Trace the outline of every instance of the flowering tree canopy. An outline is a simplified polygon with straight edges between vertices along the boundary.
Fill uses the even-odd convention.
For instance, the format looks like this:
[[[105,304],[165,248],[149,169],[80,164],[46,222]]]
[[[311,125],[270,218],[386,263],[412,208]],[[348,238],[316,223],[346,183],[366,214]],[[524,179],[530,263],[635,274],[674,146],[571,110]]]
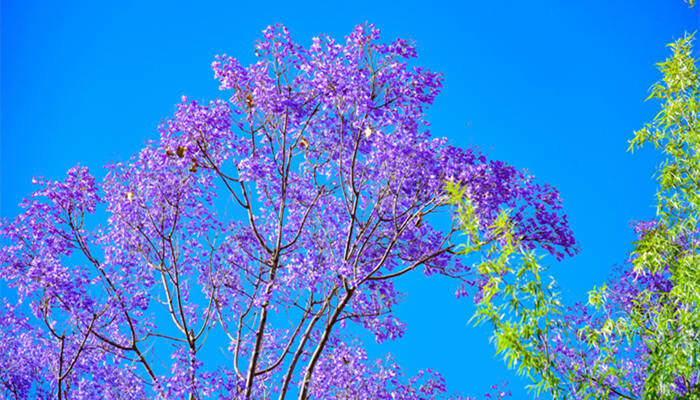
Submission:
[[[563,307],[553,285],[545,285],[540,278],[541,269],[534,254],[519,247],[519,239],[505,213],[494,225],[505,239],[490,249],[492,256],[478,268],[486,278],[478,304],[476,320],[492,322],[497,351],[501,353],[510,366],[518,366],[520,372],[529,376],[538,392],[545,390],[554,398],[575,399],[601,398],[622,399],[700,399],[700,216],[700,123],[697,116],[700,105],[700,78],[692,52],[693,35],[689,35],[669,45],[673,52],[671,57],[658,65],[664,79],[653,85],[649,97],[662,101],[662,108],[653,121],[634,134],[630,149],[649,143],[663,150],[664,160],[658,172],[657,220],[635,222],[636,241],[628,262],[617,269],[609,282],[589,292],[589,303]],[[452,196],[462,215],[469,215],[471,201],[453,190]],[[473,237],[479,237],[479,231],[467,217],[462,228]]]
[[[392,358],[370,360],[358,339],[348,334],[347,323],[362,326],[380,342],[400,338],[406,327],[391,311],[402,296],[394,278],[415,270],[456,279],[462,294],[481,279],[456,253],[453,237],[461,225],[453,216],[446,187],[460,186],[472,200],[472,221],[487,230],[487,240],[501,240],[499,231],[488,229],[506,208],[514,231],[527,248],[541,248],[559,258],[576,250],[556,191],[500,161],[489,161],[475,150],[458,149],[430,136],[424,113],[441,89],[442,76],[410,63],[417,53],[412,44],[402,39],[386,44],[379,41],[379,31],[370,25],[356,27],[342,43],[321,35],[307,49],[293,42],[285,26],[267,28],[255,48],[256,62],[246,67],[227,55],[217,57],[212,68],[228,98],[204,104],[183,97],[173,116],[160,126],[160,134],[127,163],[110,164],[101,184],[82,165],[71,168],[63,181],[36,179],[39,189],[21,204],[25,211],[14,220],[4,221],[0,232],[5,241],[0,254],[0,275],[17,293],[18,305],[6,305],[0,317],[0,379],[3,395],[10,398],[141,399],[145,398],[308,399],[425,399],[447,394],[439,373],[428,370],[406,378]]]

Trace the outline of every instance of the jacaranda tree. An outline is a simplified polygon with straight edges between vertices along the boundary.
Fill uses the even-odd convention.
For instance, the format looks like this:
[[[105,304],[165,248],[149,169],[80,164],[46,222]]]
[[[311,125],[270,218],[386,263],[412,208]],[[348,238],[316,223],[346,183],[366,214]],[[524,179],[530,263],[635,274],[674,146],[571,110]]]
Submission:
[[[400,338],[406,327],[391,311],[402,296],[394,278],[414,271],[453,278],[463,294],[478,280],[478,274],[456,254],[453,237],[460,227],[459,218],[453,218],[445,181],[459,183],[473,201],[472,222],[491,227],[502,209],[510,209],[511,226],[526,247],[543,249],[560,258],[575,248],[556,190],[534,183],[533,178],[499,161],[489,161],[475,150],[458,149],[430,136],[424,114],[441,88],[442,76],[412,64],[416,48],[401,38],[385,45],[372,25],[359,26],[341,43],[321,35],[306,49],[293,42],[286,28],[280,25],[267,28],[255,48],[256,62],[246,67],[227,55],[217,57],[211,66],[227,98],[204,104],[183,97],[174,114],[158,129],[160,134],[127,163],[110,164],[101,184],[82,165],[70,169],[63,181],[36,178],[37,190],[21,204],[25,211],[14,220],[3,222],[0,276],[18,297],[6,301],[0,319],[0,380],[5,398],[74,399],[218,399],[432,399],[447,394],[440,374],[429,369],[409,378],[390,357],[371,361],[358,338],[349,333],[349,324],[361,326],[380,342]]]
[[[650,124],[635,133],[630,149],[650,143],[662,152],[664,160],[658,171],[657,219],[634,223],[637,238],[627,263],[616,270],[609,282],[591,291],[588,303],[564,307],[552,283],[543,283],[536,253],[523,241],[506,212],[491,227],[504,239],[488,248],[490,256],[478,267],[484,282],[478,295],[477,322],[489,322],[493,325],[496,348],[510,365],[531,378],[538,393],[545,389],[554,399],[700,399],[700,203],[700,120],[700,78],[693,54],[691,34],[669,45],[673,54],[658,66],[664,78],[652,86],[649,98],[661,101],[661,110]],[[473,200],[456,186],[451,188],[452,197],[462,216],[462,227],[472,242],[482,243],[484,234],[471,220]]]

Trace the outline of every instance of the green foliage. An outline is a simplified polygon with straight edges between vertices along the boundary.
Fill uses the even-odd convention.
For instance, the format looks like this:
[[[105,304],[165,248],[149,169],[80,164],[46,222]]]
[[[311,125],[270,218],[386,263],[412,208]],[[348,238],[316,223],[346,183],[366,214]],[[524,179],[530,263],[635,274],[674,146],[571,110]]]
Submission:
[[[514,235],[507,211],[502,211],[491,226],[483,228],[474,216],[474,208],[464,189],[457,184],[448,181],[446,188],[461,223],[465,241],[460,250],[465,255],[481,249],[482,259],[476,264],[476,269],[483,278],[483,283],[475,314],[472,319],[476,325],[488,322],[494,326],[493,340],[498,354],[502,355],[509,368],[517,368],[518,372],[526,375],[536,381],[534,386],[538,392],[544,389],[548,390],[557,385],[557,377],[550,369],[551,362],[548,362],[548,350],[545,345],[545,360],[540,357],[541,343],[555,317],[559,314],[560,305],[555,295],[551,292],[552,285],[542,285],[541,276],[542,269],[538,262],[538,257],[531,251],[524,249]]]
[[[648,367],[647,391],[659,390],[662,394],[676,376],[690,377],[700,369],[700,314],[697,307],[700,302],[700,235],[698,224],[700,205],[700,124],[698,120],[698,111],[700,107],[700,81],[692,46],[693,34],[671,43],[672,56],[657,65],[664,78],[652,86],[650,99],[659,99],[662,107],[652,122],[637,132],[630,142],[630,149],[650,143],[666,156],[657,173],[658,186],[657,205],[659,223],[656,228],[646,233],[635,245],[633,262],[635,270],[641,273],[668,273],[673,284],[670,292],[658,292],[639,300],[656,302],[654,314],[633,313],[628,317],[633,333],[651,328],[648,338],[652,351]]]

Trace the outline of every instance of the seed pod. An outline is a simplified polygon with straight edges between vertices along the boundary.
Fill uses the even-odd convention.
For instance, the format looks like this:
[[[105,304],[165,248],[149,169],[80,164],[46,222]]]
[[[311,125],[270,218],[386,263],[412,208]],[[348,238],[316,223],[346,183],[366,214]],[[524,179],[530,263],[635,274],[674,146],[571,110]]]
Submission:
[[[186,150],[186,147],[180,146],[178,146],[176,150],[176,154],[177,154],[179,158],[183,158],[185,154]]]

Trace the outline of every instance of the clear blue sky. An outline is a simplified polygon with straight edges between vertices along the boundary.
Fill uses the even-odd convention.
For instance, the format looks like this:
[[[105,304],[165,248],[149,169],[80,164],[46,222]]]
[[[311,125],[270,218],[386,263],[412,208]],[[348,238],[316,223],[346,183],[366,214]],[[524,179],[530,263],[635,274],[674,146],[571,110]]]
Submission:
[[[526,169],[559,189],[582,252],[573,259],[549,265],[569,300],[582,299],[588,289],[608,276],[612,264],[623,262],[631,245],[630,220],[653,217],[654,183],[651,175],[657,161],[651,151],[632,155],[625,150],[633,131],[652,118],[659,106],[643,102],[649,87],[659,76],[653,64],[668,55],[664,44],[700,26],[699,17],[680,0],[505,1],[403,2],[360,1],[344,2],[245,1],[197,2],[91,1],[41,2],[26,0],[3,0],[2,5],[1,136],[0,215],[7,218],[18,213],[17,202],[31,190],[31,176],[62,177],[66,169],[80,161],[100,176],[107,160],[127,159],[149,138],[155,138],[157,123],[171,114],[182,93],[196,99],[211,99],[219,94],[209,66],[215,54],[228,53],[246,62],[252,59],[252,44],[267,25],[282,21],[304,45],[321,32],[341,37],[364,20],[378,25],[386,39],[411,38],[418,42],[419,64],[445,73],[445,89],[428,115],[435,135],[446,136],[460,146],[477,146],[490,156]],[[408,297],[399,314],[409,325],[404,340],[371,351],[391,351],[410,373],[421,367],[435,367],[448,378],[448,388],[474,394],[484,392],[490,383],[509,379],[516,398],[528,398],[515,375],[495,359],[485,331],[465,325],[471,311],[466,302],[454,301],[452,284],[434,280],[427,282],[409,279],[404,282]]]

